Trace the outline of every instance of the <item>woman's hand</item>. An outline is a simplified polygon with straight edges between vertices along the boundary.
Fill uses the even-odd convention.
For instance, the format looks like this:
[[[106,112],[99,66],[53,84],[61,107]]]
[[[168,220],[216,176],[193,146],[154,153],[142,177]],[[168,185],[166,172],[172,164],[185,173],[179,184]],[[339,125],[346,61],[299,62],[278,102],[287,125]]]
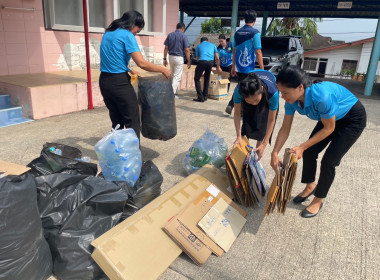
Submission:
[[[262,158],[264,151],[266,147],[266,145],[264,145],[263,143],[259,145],[255,150],[256,154],[257,152],[258,160],[260,160]]]
[[[295,153],[297,160],[301,159],[303,155],[303,152],[306,150],[301,146],[295,146],[297,147],[293,147],[289,152],[290,153]]]
[[[240,145],[241,149],[243,147],[242,143],[242,139],[240,135],[239,138],[238,136],[234,143],[234,148],[236,145]]]
[[[271,166],[277,173],[277,166],[282,164],[280,157],[279,158],[278,153],[274,152],[272,152],[271,157]]]
[[[137,71],[132,69],[131,71],[130,69],[130,74],[133,75],[141,76],[139,75],[141,74]]]
[[[232,67],[231,70],[231,76],[233,77],[237,76],[236,75],[235,67]]]
[[[170,78],[171,74],[171,73],[170,69],[163,67],[161,68],[163,69],[161,73],[168,79]]]

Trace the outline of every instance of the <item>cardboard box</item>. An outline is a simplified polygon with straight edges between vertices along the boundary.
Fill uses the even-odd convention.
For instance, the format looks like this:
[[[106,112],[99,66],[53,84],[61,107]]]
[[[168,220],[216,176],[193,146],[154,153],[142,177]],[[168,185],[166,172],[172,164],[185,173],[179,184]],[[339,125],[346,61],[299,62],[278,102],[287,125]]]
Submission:
[[[0,160],[0,179],[2,174],[3,176],[12,175],[20,175],[24,173],[30,169],[29,167],[24,166],[16,164],[3,161]]]
[[[177,217],[173,217],[169,222],[163,229],[182,250],[198,265],[203,265],[207,260],[212,253],[210,249],[201,241],[208,237],[200,228],[196,233],[196,234],[179,221]]]
[[[223,72],[220,74],[215,70],[212,70],[210,77],[209,87],[208,92],[208,97],[213,99],[217,99],[217,100],[226,98],[228,95],[228,84],[230,83],[229,79],[228,81],[229,73],[225,72]],[[204,78],[202,75],[201,80],[201,89],[203,92],[204,84]],[[222,79],[219,79],[219,76],[221,76]]]
[[[168,268],[171,263],[181,254],[182,250],[178,246],[161,228],[166,225],[170,218],[176,215],[188,205],[196,198],[211,184],[215,185],[227,195],[229,183],[226,177],[217,169],[211,165],[206,165],[193,174],[192,174],[144,207],[135,214],[130,217],[92,242],[92,244],[95,248],[92,257],[107,275],[111,279],[155,279]]]
[[[167,224],[164,229],[169,235],[189,256],[196,264],[200,265],[204,264],[213,251],[216,256],[221,256],[223,253],[223,249],[221,248],[211,239],[197,226],[198,222],[202,219],[216,202],[221,198],[223,199],[245,217],[248,213],[239,207],[238,205],[231,200],[231,198],[212,184],[197,198]]]
[[[230,205],[221,197],[216,203],[207,213],[198,224],[207,234],[214,241],[226,252],[228,251],[240,232],[246,222],[246,220],[235,208]]]

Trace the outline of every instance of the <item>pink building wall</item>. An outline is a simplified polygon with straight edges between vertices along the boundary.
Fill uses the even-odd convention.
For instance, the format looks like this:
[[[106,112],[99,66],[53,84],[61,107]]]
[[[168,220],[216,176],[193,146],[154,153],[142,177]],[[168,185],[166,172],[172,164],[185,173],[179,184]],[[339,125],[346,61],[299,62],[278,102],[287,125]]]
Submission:
[[[8,75],[56,71],[63,70],[76,70],[85,69],[84,34],[80,32],[76,32],[45,30],[42,0],[0,0],[0,6],[7,6],[23,8],[35,8],[35,11],[25,11],[4,9],[0,8],[0,75]],[[157,64],[162,63],[162,58],[164,47],[163,42],[167,36],[145,36],[141,35],[136,37],[139,44],[142,48],[143,53],[147,59]],[[179,0],[167,0],[166,5],[166,34],[174,31],[178,21],[179,7]],[[90,33],[90,51],[92,68],[98,68],[99,64],[99,50],[102,34],[94,33]]]

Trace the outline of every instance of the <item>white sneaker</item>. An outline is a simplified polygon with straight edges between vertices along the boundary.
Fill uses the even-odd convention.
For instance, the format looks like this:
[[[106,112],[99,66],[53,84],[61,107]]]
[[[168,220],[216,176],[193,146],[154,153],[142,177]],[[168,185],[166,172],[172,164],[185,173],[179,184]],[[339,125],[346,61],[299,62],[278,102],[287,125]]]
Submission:
[[[174,97],[175,95],[175,99],[179,99],[178,95],[175,94]]]

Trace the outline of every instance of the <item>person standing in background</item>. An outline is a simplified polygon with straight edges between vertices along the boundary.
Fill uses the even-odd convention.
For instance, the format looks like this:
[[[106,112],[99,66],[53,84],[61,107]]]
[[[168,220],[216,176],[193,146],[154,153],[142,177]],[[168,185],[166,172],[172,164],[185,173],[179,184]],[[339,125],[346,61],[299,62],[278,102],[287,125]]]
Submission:
[[[122,17],[113,21],[108,27],[102,38],[100,49],[100,73],[99,84],[101,93],[105,104],[108,109],[113,129],[117,124],[121,125],[119,129],[128,128],[133,128],[138,138],[140,138],[140,122],[138,102],[135,92],[131,84],[131,78],[129,74],[138,74],[127,67],[131,58],[141,68],[147,71],[154,72],[161,72],[168,80],[171,74],[170,70],[164,67],[155,65],[145,60],[141,53],[135,37],[144,27],[145,23],[143,16],[138,11],[129,11],[124,13]]]
[[[248,10],[244,12],[245,25],[237,31],[234,36],[233,54],[231,74],[233,77],[237,75],[239,81],[245,78],[247,75],[255,70],[255,60],[257,60],[260,69],[264,70],[264,66],[262,54],[261,49],[261,42],[260,33],[257,29],[253,28],[256,22],[257,13],[253,10]],[[233,108],[234,106],[233,95],[225,110],[226,113],[231,114]]]
[[[176,31],[169,33],[164,43],[165,47],[164,52],[163,65],[167,67],[167,55],[169,52],[169,61],[170,67],[172,74],[172,85],[175,98],[178,98],[178,85],[180,84],[183,72],[184,55],[186,55],[188,70],[191,66],[190,53],[190,47],[187,36],[184,35],[185,29],[185,25],[182,23],[178,23],[176,27]]]
[[[197,93],[197,98],[192,101],[199,102],[203,102],[207,100],[209,83],[210,79],[211,70],[215,60],[217,66],[217,70],[220,74],[223,71],[220,67],[220,63],[218,53],[215,45],[209,42],[207,37],[202,37],[200,41],[202,43],[197,46],[196,51],[196,58],[198,63],[195,71],[194,78],[195,86]],[[204,82],[203,91],[201,90],[201,86],[200,79],[204,71]]]
[[[217,48],[218,53],[220,61],[220,66],[223,72],[231,73],[232,63],[232,50],[233,48],[231,43],[226,41],[226,37],[224,34],[220,34],[219,37],[219,45]],[[229,93],[230,84],[228,84],[228,91]]]

